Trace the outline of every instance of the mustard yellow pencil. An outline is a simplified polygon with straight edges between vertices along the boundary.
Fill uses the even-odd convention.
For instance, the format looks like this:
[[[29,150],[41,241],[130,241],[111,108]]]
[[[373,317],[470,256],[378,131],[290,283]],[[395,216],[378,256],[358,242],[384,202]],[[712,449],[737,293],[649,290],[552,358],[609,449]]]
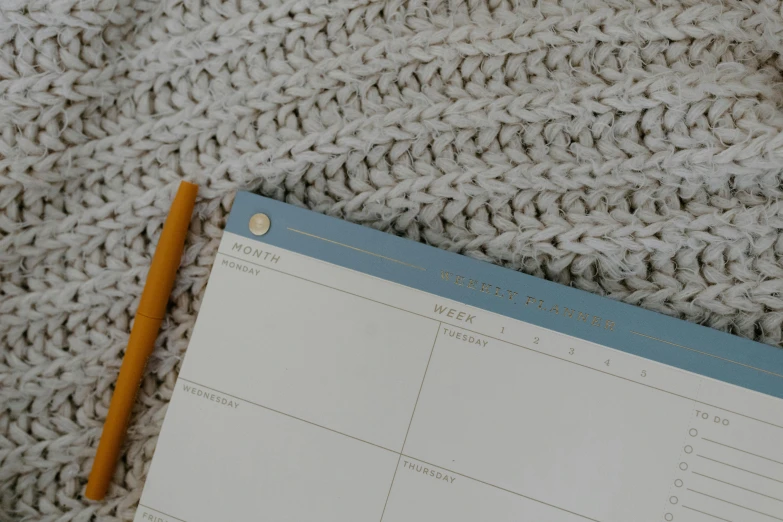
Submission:
[[[148,358],[152,351],[161,325],[183,251],[185,239],[192,214],[198,189],[197,185],[182,180],[164,225],[150,268],[134,321],[125,355],[120,370],[85,493],[86,497],[93,500],[103,499],[109,487],[123,443],[130,415]]]

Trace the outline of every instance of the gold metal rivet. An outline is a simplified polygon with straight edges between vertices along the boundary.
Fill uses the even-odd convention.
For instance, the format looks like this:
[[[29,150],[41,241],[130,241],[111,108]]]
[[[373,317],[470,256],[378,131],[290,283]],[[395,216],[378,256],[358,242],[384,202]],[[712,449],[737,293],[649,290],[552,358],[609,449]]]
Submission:
[[[259,236],[265,235],[269,230],[271,225],[271,221],[267,215],[262,213],[254,214],[250,219],[249,224],[249,228],[252,234]]]

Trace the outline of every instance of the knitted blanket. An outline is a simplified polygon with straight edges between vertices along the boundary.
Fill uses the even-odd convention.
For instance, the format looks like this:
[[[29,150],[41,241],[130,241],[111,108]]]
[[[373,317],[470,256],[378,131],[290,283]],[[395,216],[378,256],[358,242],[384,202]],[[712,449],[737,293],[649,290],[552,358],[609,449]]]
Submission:
[[[189,340],[234,191],[245,189],[632,304],[780,346],[783,333],[783,76],[783,7],[774,0],[164,0],[5,0],[0,7],[0,520],[131,520],[138,500],[177,372]],[[125,451],[106,502],[85,502],[82,494],[149,263],[179,179],[200,183],[201,191],[167,318],[141,387]]]

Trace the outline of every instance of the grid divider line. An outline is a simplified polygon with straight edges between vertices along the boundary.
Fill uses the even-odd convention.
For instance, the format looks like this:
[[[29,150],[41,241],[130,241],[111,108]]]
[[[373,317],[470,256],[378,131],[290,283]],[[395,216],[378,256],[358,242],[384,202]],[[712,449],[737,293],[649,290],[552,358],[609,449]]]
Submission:
[[[422,460],[418,458],[404,453],[404,446],[412,424],[417,404],[421,394],[434,350],[442,325],[438,329],[419,391],[403,445],[402,451],[396,451],[365,440],[313,422],[286,413],[214,388],[207,386],[179,375],[178,379],[189,383],[244,402],[260,408],[331,432],[378,448],[398,455],[398,463],[390,486],[381,520],[385,511],[400,462],[403,457],[409,458],[476,482],[514,495],[582,518],[591,522],[601,522],[601,521],[569,510],[497,485]],[[181,518],[179,522],[185,522]],[[159,510],[154,510],[164,514]]]

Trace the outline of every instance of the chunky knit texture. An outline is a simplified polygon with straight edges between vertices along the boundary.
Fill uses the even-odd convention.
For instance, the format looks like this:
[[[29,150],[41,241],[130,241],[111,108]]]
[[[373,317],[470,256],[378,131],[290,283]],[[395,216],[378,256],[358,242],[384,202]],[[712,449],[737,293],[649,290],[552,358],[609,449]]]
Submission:
[[[0,18],[0,520],[130,520],[138,501],[179,365],[187,346],[234,191],[242,188],[616,299],[776,345],[783,335],[783,210],[781,176],[783,161],[783,11],[778,0],[422,0],[378,2],[367,0],[3,0]],[[185,178],[203,185],[169,313],[140,392],[126,450],[107,501],[95,504],[81,497],[150,259],[178,181]]]

